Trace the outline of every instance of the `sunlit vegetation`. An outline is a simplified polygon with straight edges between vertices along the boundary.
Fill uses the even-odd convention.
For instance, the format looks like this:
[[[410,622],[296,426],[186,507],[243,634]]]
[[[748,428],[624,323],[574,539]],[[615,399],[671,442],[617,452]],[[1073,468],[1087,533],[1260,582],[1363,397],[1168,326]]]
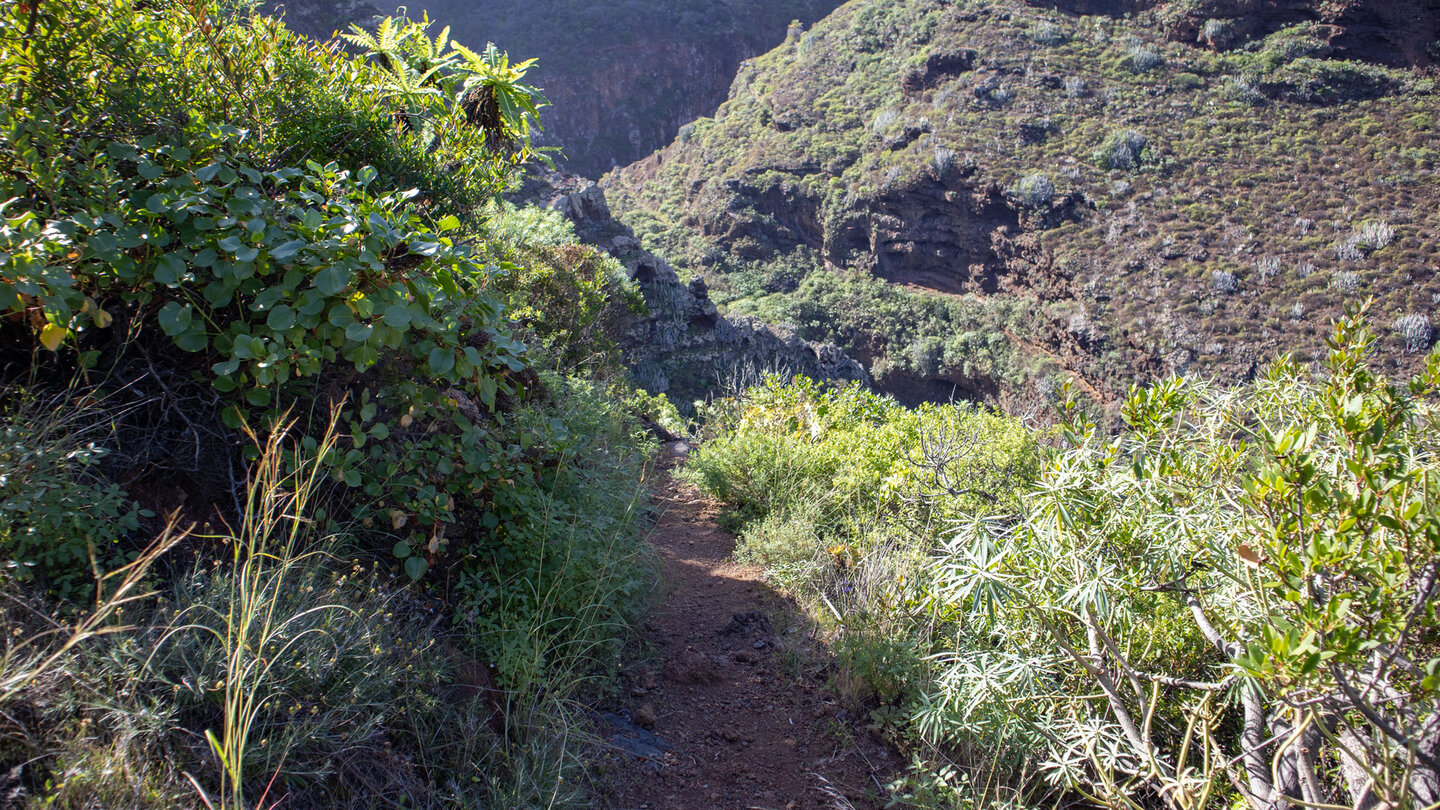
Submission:
[[[1435,594],[1440,575],[1435,432],[1440,353],[1427,356],[1422,374],[1405,383],[1387,382],[1367,361],[1377,338],[1354,313],[1334,325],[1322,376],[1279,357],[1250,385],[1230,389],[1176,376],[1131,392],[1123,406],[1124,430],[1107,435],[1071,404],[1057,435],[1030,433],[1013,420],[966,406],[928,406],[912,412],[854,390],[819,392],[809,382],[770,383],[718,408],[714,435],[687,471],[705,489],[733,507],[743,554],[768,566],[773,579],[807,605],[839,656],[838,686],[912,761],[894,788],[899,805],[922,807],[1041,807],[1076,799],[1104,807],[1267,808],[1279,803],[1427,808],[1437,800],[1435,747],[1440,668]]]
[[[1429,189],[1437,163],[1435,80],[1429,73],[1357,61],[1331,47],[1313,24],[1295,25],[1261,37],[1225,39],[1222,51],[1164,39],[1165,16],[1183,3],[1127,17],[1073,15],[1024,3],[916,2],[850,3],[793,40],[746,65],[717,114],[694,122],[656,159],[621,168],[605,181],[617,214],[684,271],[705,275],[716,300],[730,309],[789,319],[879,366],[881,384],[895,371],[1027,395],[1035,383],[1077,375],[1098,390],[1086,394],[1117,403],[1130,381],[1180,370],[1244,380],[1257,359],[1291,349],[1307,363],[1323,357],[1326,324],[1349,304],[1371,295],[1385,320],[1429,310],[1440,291],[1434,269],[1440,225]],[[932,307],[926,297],[961,294],[967,314],[917,330],[904,318],[851,328],[871,314],[869,301],[829,298],[830,276],[856,271],[900,281],[911,308]],[[997,365],[992,352],[948,353],[937,371],[912,360],[915,340],[949,341],[958,333],[993,330],[1019,312],[1028,339]],[[1386,336],[1376,346],[1413,372],[1403,341]],[[1210,282],[1219,273],[1235,280],[1234,290],[1216,290]],[[954,258],[924,259],[939,247],[955,247]],[[1365,231],[1384,228],[1388,239],[1366,241]],[[926,270],[882,272],[886,264]],[[976,197],[1001,205],[971,209]]]
[[[641,545],[648,449],[635,413],[666,411],[626,382],[615,349],[615,318],[645,306],[613,260],[583,246],[552,216],[495,202],[525,166],[545,159],[531,140],[546,100],[524,81],[531,62],[450,41],[447,28],[400,18],[349,33],[356,54],[306,40],[231,3],[0,3],[0,211],[0,282],[5,384],[0,426],[0,546],[6,651],[0,662],[0,754],[6,800],[37,807],[307,806],[536,807],[588,802],[578,768],[574,701],[602,687],[649,587]]]

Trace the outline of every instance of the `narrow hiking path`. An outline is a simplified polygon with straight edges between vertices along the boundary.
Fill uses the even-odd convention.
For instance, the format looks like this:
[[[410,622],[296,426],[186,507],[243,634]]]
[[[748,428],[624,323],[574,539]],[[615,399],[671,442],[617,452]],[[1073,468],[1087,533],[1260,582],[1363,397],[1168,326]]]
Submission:
[[[794,604],[765,585],[760,569],[732,561],[736,539],[717,525],[718,505],[672,475],[680,460],[666,451],[666,477],[653,498],[661,513],[650,538],[661,567],[663,594],[644,628],[649,659],[629,668],[622,700],[627,704],[601,716],[600,731],[611,742],[603,761],[603,806],[615,810],[801,810],[813,808],[881,808],[880,787],[894,770],[894,756],[851,719],[827,688],[828,666],[798,619]]]

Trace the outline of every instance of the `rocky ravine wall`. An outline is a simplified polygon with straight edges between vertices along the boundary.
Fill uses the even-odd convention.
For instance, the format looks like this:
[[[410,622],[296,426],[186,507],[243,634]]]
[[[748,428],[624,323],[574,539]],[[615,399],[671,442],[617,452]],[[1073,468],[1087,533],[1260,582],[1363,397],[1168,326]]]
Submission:
[[[1397,66],[1431,66],[1440,62],[1440,50],[1435,42],[1440,36],[1440,0],[1260,0],[1191,0],[1187,2],[1163,2],[1159,0],[1025,0],[1033,5],[1058,8],[1074,14],[1130,15],[1154,9],[1170,40],[1223,50],[1248,38],[1257,38],[1294,24],[1309,23],[1320,25],[1336,57]],[[1206,33],[1206,21],[1224,21],[1223,34],[1213,37]]]
[[[534,196],[574,222],[581,240],[605,250],[621,262],[642,291],[650,313],[627,324],[621,342],[626,364],[630,367],[637,383],[652,393],[665,393],[681,407],[718,390],[757,382],[767,372],[804,375],[819,380],[851,380],[870,384],[866,369],[834,345],[803,340],[792,327],[771,325],[750,317],[730,318],[718,312],[701,277],[684,284],[670,263],[643,249],[631,229],[612,218],[602,189],[592,182],[571,176],[552,175],[530,184],[525,196]]]
[[[552,105],[540,112],[544,129],[537,134],[537,143],[561,149],[555,162],[569,171],[595,176],[645,156],[671,140],[682,125],[713,112],[725,98],[740,62],[774,47],[799,30],[786,27],[794,18],[806,25],[827,15],[840,0],[738,0],[709,4],[683,0],[619,0],[602,4],[586,4],[573,0],[411,0],[404,6],[413,19],[427,13],[436,23],[432,35],[448,24],[454,39],[480,51],[490,40],[516,60],[537,58],[525,81],[539,87]],[[353,23],[364,25],[377,14],[397,14],[398,0],[263,0],[261,8],[272,13],[282,10],[292,29],[321,40]]]

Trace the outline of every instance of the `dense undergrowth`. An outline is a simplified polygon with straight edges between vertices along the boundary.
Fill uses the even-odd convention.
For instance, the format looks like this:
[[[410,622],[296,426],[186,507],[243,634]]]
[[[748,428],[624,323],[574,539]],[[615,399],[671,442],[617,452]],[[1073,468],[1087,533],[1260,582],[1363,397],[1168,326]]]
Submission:
[[[576,701],[603,690],[649,582],[639,540],[649,448],[634,413],[674,413],[627,384],[615,350],[616,319],[645,305],[613,260],[580,245],[557,217],[495,203],[523,166],[545,158],[530,143],[543,98],[523,81],[527,68],[493,47],[473,52],[427,24],[395,19],[350,37],[362,56],[304,39],[239,3],[169,0],[162,2],[0,3],[0,200],[0,348],[5,386],[0,424],[0,548],[6,648],[0,663],[0,761],[5,801],[34,807],[561,806],[586,801],[578,756]]]
[[[838,655],[837,683],[879,730],[912,756],[912,767],[893,787],[897,806],[956,808],[1049,806],[1075,801],[1116,808],[1322,807],[1432,807],[1440,797],[1440,612],[1440,550],[1435,403],[1440,384],[1440,354],[1430,354],[1424,372],[1405,385],[1386,381],[1370,364],[1376,338],[1354,313],[1335,324],[1324,368],[1313,371],[1281,357],[1249,385],[1232,389],[1177,376],[1129,393],[1118,434],[1102,432],[1072,405],[1056,433],[1035,433],[1014,420],[965,405],[907,409],[858,390],[820,391],[807,381],[770,383],[716,406],[713,434],[686,471],[701,487],[730,505],[744,554],[768,566],[772,577],[808,606]]]

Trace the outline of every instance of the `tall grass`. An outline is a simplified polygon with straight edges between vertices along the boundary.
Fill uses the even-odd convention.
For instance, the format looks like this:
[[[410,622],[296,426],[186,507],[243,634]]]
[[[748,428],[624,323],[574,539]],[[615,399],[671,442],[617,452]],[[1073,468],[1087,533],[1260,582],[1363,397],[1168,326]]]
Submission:
[[[311,636],[325,637],[327,631],[313,620],[325,612],[350,610],[344,604],[316,603],[295,612],[282,611],[288,591],[303,586],[310,564],[325,552],[301,549],[310,532],[309,508],[323,475],[322,459],[336,446],[334,416],[314,453],[303,456],[286,452],[287,427],[271,431],[263,441],[251,431],[250,439],[265,449],[254,466],[240,529],[234,535],[215,538],[232,549],[231,567],[220,604],[196,603],[184,609],[162,639],[162,645],[177,633],[209,633],[222,649],[219,687],[223,689],[223,720],[219,733],[207,728],[204,734],[220,766],[220,787],[214,802],[204,796],[207,805],[232,807],[241,810],[250,805],[245,796],[250,738],[258,717],[277,698],[275,669]],[[269,785],[254,804],[264,805]],[[287,459],[299,461],[287,472]]]

